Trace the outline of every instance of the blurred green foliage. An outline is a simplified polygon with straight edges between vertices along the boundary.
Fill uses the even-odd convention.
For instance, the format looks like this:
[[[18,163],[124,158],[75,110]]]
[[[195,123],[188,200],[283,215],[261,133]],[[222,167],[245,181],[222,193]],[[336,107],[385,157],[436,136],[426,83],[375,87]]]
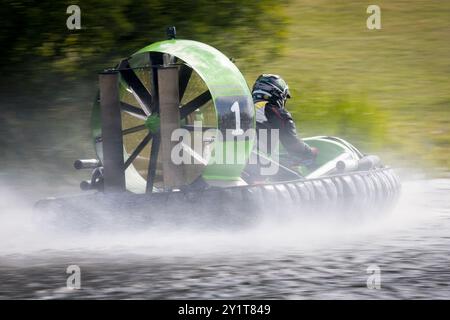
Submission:
[[[249,56],[252,51],[252,46],[260,46],[263,52],[279,53],[283,42],[286,17],[284,9],[273,5],[271,1],[201,0],[192,1],[162,0],[133,1],[129,0],[65,1],[43,0],[39,1],[23,0],[12,0],[2,6],[1,13],[2,20],[0,42],[3,53],[1,63],[2,68],[20,68],[24,66],[32,71],[51,68],[50,72],[60,72],[65,75],[76,73],[76,77],[116,63],[119,58],[129,55],[147,44],[166,38],[165,28],[175,24],[180,38],[195,39],[219,47],[230,54]],[[66,8],[72,4],[77,4],[81,9],[81,30],[70,31],[66,27]],[[275,24],[281,28],[273,28]]]
[[[29,120],[19,118],[14,108],[38,108],[70,114],[73,139],[79,138],[75,131],[84,132],[88,123],[88,107],[95,93],[96,71],[113,65],[121,58],[152,42],[164,39],[166,26],[177,25],[178,37],[206,42],[233,58],[251,85],[259,73],[279,73],[287,80],[294,95],[287,107],[293,114],[303,136],[330,134],[346,138],[368,153],[380,153],[384,159],[396,165],[449,169],[450,78],[449,1],[407,0],[378,0],[382,15],[382,30],[370,30],[366,28],[368,1],[297,0],[279,1],[251,1],[221,0],[217,1],[145,0],[50,1],[10,0],[0,6],[0,67],[3,75],[0,79],[0,106],[10,111],[2,115],[15,125]],[[75,3],[81,7],[81,30],[69,31],[66,27],[66,7]],[[61,113],[56,119],[65,119]]]
[[[332,134],[348,139],[368,153],[379,153],[386,162],[399,166],[410,166],[448,171],[450,167],[450,40],[450,1],[413,0],[343,1],[321,0],[295,0],[286,7],[290,23],[287,29],[287,36],[282,57],[268,62],[261,63],[259,69],[249,68],[245,75],[251,79],[262,71],[282,74],[292,88],[293,97],[288,106],[294,113],[303,135]],[[367,6],[375,3],[381,7],[381,30],[370,30],[366,29]]]

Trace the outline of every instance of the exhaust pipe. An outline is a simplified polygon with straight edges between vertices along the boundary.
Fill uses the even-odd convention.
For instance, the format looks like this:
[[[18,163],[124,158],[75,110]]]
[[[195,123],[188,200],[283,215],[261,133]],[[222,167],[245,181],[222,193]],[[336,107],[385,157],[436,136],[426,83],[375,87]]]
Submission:
[[[349,172],[359,170],[368,170],[372,169],[381,165],[381,161],[379,157],[375,155],[368,155],[358,160],[341,160],[336,163],[336,168],[338,172]]]
[[[375,155],[368,155],[366,156],[365,156],[358,161],[358,169],[361,170],[367,170],[372,169],[381,165],[381,161],[379,157]]]
[[[354,171],[358,169],[358,160],[348,159],[350,160],[341,160],[337,162],[336,163],[336,168],[338,172],[347,172]]]
[[[74,162],[74,168],[78,170],[83,169],[92,169],[96,168],[100,166],[100,161],[97,159],[79,159]]]

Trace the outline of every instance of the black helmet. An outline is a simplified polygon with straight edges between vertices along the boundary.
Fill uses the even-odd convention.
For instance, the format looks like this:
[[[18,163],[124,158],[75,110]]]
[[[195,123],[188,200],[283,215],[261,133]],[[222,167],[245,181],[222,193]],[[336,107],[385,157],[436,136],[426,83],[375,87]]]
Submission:
[[[257,79],[253,87],[252,92],[253,99],[255,103],[262,101],[266,101],[277,105],[282,108],[283,108],[287,99],[291,97],[288,85],[279,75],[269,74],[261,74]]]

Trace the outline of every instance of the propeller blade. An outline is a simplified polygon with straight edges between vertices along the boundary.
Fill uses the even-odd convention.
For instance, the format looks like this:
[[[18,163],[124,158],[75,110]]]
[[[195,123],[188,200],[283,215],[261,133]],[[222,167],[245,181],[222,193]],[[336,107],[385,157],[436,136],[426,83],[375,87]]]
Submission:
[[[181,102],[189,82],[190,78],[192,74],[192,68],[184,64],[183,63],[180,67],[179,72],[179,98]]]
[[[122,131],[122,135],[126,135],[141,131],[146,129],[148,128],[144,125],[140,125],[138,126],[132,127],[125,129]]]
[[[183,125],[180,127],[189,131],[193,131],[197,129],[197,130],[200,128],[197,128],[193,125]],[[214,127],[206,126],[202,126],[201,129],[203,132],[211,129],[217,129]]]
[[[121,110],[137,118],[142,120],[146,120],[147,119],[147,115],[146,114],[143,110],[131,105],[124,102],[121,102]]]
[[[152,134],[150,133],[148,133],[128,158],[125,163],[124,166],[125,169],[129,168],[128,167],[136,158],[149,142],[152,138]]]
[[[152,100],[153,100],[151,95],[135,73],[130,67],[128,60],[122,60],[118,68],[120,72],[122,78],[124,82],[128,85],[131,90],[131,92],[138,102],[144,112],[148,117],[152,112]]]
[[[211,95],[209,91],[206,91],[201,94],[189,102],[182,106],[180,110],[180,118],[183,119],[196,110],[201,107],[209,101],[211,100]]]

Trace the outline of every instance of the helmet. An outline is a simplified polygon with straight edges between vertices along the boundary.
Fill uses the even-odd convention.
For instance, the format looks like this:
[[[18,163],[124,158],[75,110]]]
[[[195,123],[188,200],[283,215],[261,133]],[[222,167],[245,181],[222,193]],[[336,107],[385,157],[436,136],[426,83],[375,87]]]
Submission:
[[[255,103],[263,101],[266,101],[279,106],[281,108],[283,108],[287,99],[291,97],[288,85],[279,75],[269,74],[262,74],[256,80],[252,90],[252,96]]]

